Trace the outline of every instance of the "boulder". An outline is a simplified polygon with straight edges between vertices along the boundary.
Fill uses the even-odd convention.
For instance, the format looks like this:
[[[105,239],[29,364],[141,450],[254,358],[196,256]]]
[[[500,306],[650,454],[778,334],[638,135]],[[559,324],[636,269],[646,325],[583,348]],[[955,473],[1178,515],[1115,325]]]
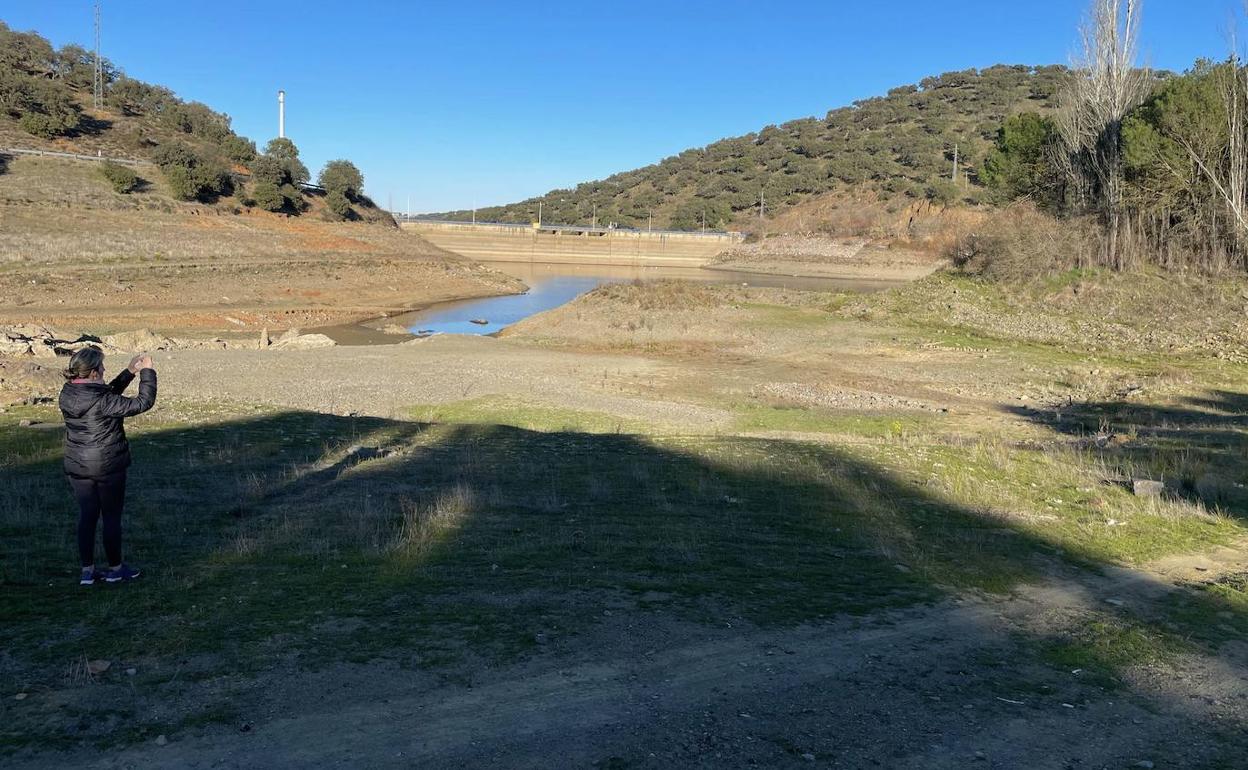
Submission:
[[[102,339],[106,344],[122,351],[135,353],[171,349],[175,346],[173,340],[154,333],[147,329],[136,330],[107,336]]]
[[[296,330],[289,330],[270,345],[269,349],[298,350],[305,350],[331,347],[337,344],[334,340],[323,334],[316,333],[308,334],[301,334]]]
[[[1163,496],[1166,490],[1164,482],[1155,480],[1141,479],[1134,479],[1132,485],[1133,492],[1136,496],[1157,498]]]

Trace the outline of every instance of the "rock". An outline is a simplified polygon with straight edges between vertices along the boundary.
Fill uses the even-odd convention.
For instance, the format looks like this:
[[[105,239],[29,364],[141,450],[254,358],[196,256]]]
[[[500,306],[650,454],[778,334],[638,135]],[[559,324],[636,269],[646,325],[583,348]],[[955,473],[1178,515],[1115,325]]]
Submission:
[[[136,353],[170,349],[175,347],[173,340],[153,333],[147,329],[140,329],[132,331],[106,336],[103,342],[122,351]]]
[[[26,699],[28,696],[28,694],[24,692],[20,692],[14,695],[14,699],[20,701]]]
[[[336,342],[326,335],[317,333],[309,334],[299,334],[297,330],[290,330],[273,342],[269,349],[300,350],[316,349],[336,346]]]
[[[19,427],[30,427],[34,424],[32,420],[28,419],[23,419],[19,421]]]
[[[272,343],[266,326],[262,330],[259,339],[258,345],[259,349],[267,349]]]
[[[407,327],[400,324],[389,324],[380,329],[384,334],[393,335],[407,335],[411,334]]]
[[[1150,770],[1155,767],[1154,762],[1147,760],[1141,760],[1136,762],[1133,766],[1138,768],[1142,768],[1146,770]]]
[[[1165,486],[1164,482],[1154,480],[1140,479],[1135,479],[1132,483],[1132,488],[1135,495],[1141,497],[1150,497],[1157,498],[1162,496],[1165,491]]]
[[[810,762],[814,762],[816,760],[816,756],[812,753],[809,752],[801,754],[801,758],[806,761]]]
[[[102,659],[100,659],[87,661],[87,669],[88,673],[94,676],[108,671],[111,666],[111,661]]]
[[[29,341],[21,340],[0,339],[0,355],[19,356],[27,356],[34,355],[34,351],[32,345]]]
[[[163,734],[157,736],[155,740],[155,744],[159,746],[163,746],[167,745],[168,741],[167,737]]]
[[[126,668],[125,672],[127,676],[134,676],[138,673],[136,668]]]
[[[386,448],[370,447],[359,445],[353,445],[347,449],[347,455],[360,460],[378,459],[388,457],[394,454],[394,450]],[[354,413],[352,413],[346,416],[354,416]]]

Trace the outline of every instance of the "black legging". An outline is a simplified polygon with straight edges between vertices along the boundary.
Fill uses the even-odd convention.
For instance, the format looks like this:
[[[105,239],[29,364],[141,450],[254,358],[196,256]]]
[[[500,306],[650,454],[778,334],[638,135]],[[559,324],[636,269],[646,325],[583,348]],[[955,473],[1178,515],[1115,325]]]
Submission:
[[[94,549],[97,520],[103,516],[103,544],[110,567],[122,564],[122,527],[121,520],[125,499],[126,471],[112,475],[93,479],[68,476],[69,482],[80,507],[77,535],[81,566],[86,567],[94,566]]]

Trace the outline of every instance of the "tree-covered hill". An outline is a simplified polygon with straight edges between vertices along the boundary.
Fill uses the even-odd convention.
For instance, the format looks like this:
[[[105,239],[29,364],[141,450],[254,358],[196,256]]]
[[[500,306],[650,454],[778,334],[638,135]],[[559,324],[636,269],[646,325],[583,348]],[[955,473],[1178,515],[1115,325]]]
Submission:
[[[804,118],[686,151],[649,166],[511,204],[477,210],[478,221],[535,222],[540,200],[543,220],[554,223],[614,223],[626,227],[646,226],[652,213],[654,227],[684,229],[728,226],[757,211],[761,195],[768,210],[791,206],[818,195],[842,188],[864,186],[884,194],[946,200],[978,196],[977,173],[1007,116],[1021,111],[1044,112],[1050,110],[1068,69],[1060,66],[997,65],[989,68],[945,73],[827,113],[824,118]],[[952,182],[955,147],[958,152],[962,185]],[[436,216],[465,219],[471,212],[454,210]]]
[[[261,151],[254,142],[233,132],[230,117],[199,102],[185,101],[168,88],[126,76],[113,62],[102,58],[103,107],[94,107],[95,54],[73,43],[57,49],[38,33],[14,30],[0,20],[0,148],[44,149],[148,162],[158,166],[172,196],[180,200],[213,203],[226,199],[232,207],[251,207],[293,215],[314,211],[327,219],[392,221],[363,194],[363,176],[346,160],[329,161],[317,179],[323,190],[308,190],[312,177],[291,139],[274,139]],[[144,187],[133,171],[113,164],[103,164],[100,171],[117,192],[124,195]]]

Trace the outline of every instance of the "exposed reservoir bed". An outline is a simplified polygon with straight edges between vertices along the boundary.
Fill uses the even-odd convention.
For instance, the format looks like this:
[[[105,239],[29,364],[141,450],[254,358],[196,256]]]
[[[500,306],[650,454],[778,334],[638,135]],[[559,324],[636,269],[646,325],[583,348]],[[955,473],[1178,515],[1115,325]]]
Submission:
[[[787,276],[698,268],[557,264],[536,262],[484,262],[487,266],[520,279],[531,288],[524,294],[489,297],[443,303],[383,320],[386,325],[400,325],[417,335],[440,334],[490,335],[538,313],[558,307],[603,284],[637,281],[682,280],[704,283],[759,286],[803,290],[869,292],[896,286],[897,282]],[[394,337],[364,326],[323,329],[341,344],[371,344],[394,341]]]

